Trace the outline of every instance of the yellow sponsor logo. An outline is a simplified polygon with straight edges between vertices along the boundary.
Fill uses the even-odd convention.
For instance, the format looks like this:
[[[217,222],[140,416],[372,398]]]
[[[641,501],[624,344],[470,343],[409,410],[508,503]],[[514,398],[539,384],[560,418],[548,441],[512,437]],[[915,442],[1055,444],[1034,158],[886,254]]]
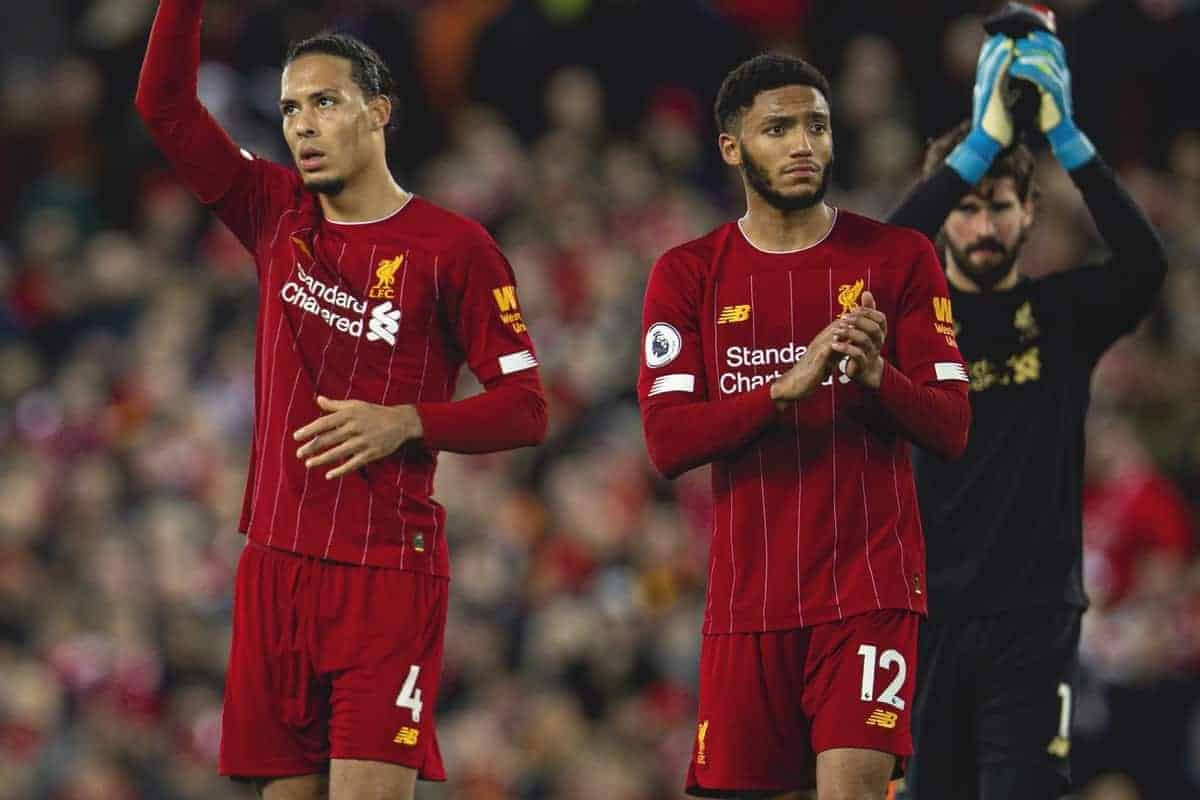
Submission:
[[[1070,741],[1060,736],[1056,736],[1050,743],[1047,748],[1048,753],[1059,758],[1065,758],[1069,755],[1070,749]]]
[[[956,347],[957,326],[953,317],[950,299],[946,297],[933,297],[932,302],[936,321],[934,325],[936,331],[944,336],[948,344]]]
[[[894,729],[897,723],[898,717],[897,713],[877,708],[870,713],[866,721],[866,725],[871,726],[875,726],[888,729]]]
[[[848,314],[855,308],[859,306],[859,300],[864,288],[864,282],[861,278],[852,284],[842,284],[838,289],[837,299],[842,308],[842,312],[838,316],[844,316]]]
[[[404,256],[399,254],[396,258],[380,260],[375,273],[377,281],[369,290],[368,294],[370,299],[392,299],[394,295],[394,288],[395,276],[403,264]]]
[[[696,762],[699,766],[707,764],[706,751],[706,736],[710,721],[706,720],[698,723],[697,742],[697,751]]]
[[[747,304],[725,306],[721,311],[717,320],[717,324],[723,324],[738,323],[746,321],[749,317],[751,312],[751,306]]]
[[[415,746],[418,741],[420,730],[410,727],[402,727],[393,739],[394,743],[409,746]]]
[[[525,332],[527,328],[523,321],[516,295],[515,286],[507,285],[492,289],[494,298],[500,312],[500,319],[503,324],[511,326],[514,332],[519,334]]]
[[[953,326],[954,321],[949,297],[934,297],[932,300],[935,317],[938,322]]]
[[[507,285],[493,289],[493,295],[501,313],[505,313],[518,310],[518,303],[515,290],[515,286]]]
[[[1027,300],[1018,308],[1014,314],[1013,322],[1014,328],[1018,331],[1021,342],[1025,342],[1039,335],[1040,331],[1037,323],[1034,317],[1031,303]]]

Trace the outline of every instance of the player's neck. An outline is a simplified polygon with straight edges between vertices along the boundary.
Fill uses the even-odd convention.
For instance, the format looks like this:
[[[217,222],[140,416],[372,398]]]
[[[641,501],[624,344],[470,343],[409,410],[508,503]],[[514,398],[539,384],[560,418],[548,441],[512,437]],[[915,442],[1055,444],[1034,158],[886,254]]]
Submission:
[[[1007,275],[990,288],[985,290],[960,268],[948,250],[944,255],[946,267],[946,275],[948,283],[957,290],[966,293],[1003,292],[1009,291],[1015,288],[1019,281],[1019,271],[1014,263]]]
[[[324,218],[331,221],[352,223],[372,221],[385,218],[396,211],[408,201],[411,195],[396,183],[388,169],[366,169],[360,176],[336,195],[318,194]]]
[[[747,214],[738,221],[742,232],[751,244],[758,249],[771,252],[788,252],[803,249],[816,243],[828,236],[836,217],[835,209],[823,202],[817,203],[809,208],[793,211],[782,211],[753,196],[749,201]]]

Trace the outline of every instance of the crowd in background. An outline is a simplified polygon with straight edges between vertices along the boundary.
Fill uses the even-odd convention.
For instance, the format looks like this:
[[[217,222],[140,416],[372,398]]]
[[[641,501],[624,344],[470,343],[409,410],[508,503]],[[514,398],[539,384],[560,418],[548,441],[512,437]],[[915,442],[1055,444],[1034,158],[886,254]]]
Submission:
[[[766,47],[807,56],[831,76],[837,163],[833,203],[880,217],[912,183],[924,141],[966,116],[985,3],[893,3],[750,0],[208,0],[201,98],[244,147],[286,161],[278,124],[279,63],[287,40],[330,26],[363,36],[394,66],[402,125],[389,153],[402,186],[487,224],[513,264],[550,399],[551,432],[545,447],[489,456],[441,456],[435,493],[447,506],[454,577],[437,726],[451,781],[419,787],[419,797],[449,800],[650,800],[679,796],[691,746],[710,509],[707,469],[664,483],[645,458],[635,394],[642,296],[649,267],[663,251],[741,212],[741,184],[717,162],[710,103],[722,76],[743,58]],[[256,284],[248,253],[170,175],[136,120],[131,101],[155,0],[65,0],[5,5],[0,16],[8,40],[0,59],[0,567],[0,800],[197,800],[251,795],[215,775],[223,676],[229,641],[232,577],[243,541],[237,532],[251,427]],[[1159,229],[1169,249],[1171,271],[1156,315],[1104,357],[1094,380],[1085,505],[1085,574],[1093,605],[1084,619],[1083,690],[1077,698],[1073,758],[1087,800],[1160,800],[1200,796],[1200,401],[1200,112],[1192,101],[1200,9],[1188,0],[1054,2],[1073,66],[1078,119]],[[1038,163],[1039,215],[1022,263],[1032,275],[1069,267],[1104,251],[1069,177],[1045,154]]]

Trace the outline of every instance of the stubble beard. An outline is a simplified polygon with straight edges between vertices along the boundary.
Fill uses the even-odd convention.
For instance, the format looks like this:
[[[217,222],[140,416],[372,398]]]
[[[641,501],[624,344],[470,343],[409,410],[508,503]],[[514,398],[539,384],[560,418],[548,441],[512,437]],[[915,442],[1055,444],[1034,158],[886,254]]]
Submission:
[[[336,196],[344,190],[346,181],[340,178],[327,178],[321,179],[305,180],[303,184],[306,190],[315,193],[330,196]]]
[[[767,172],[748,152],[743,143],[739,147],[742,161],[741,170],[751,188],[771,206],[779,211],[790,212],[805,210],[814,206],[823,201],[829,187],[832,163],[832,159],[822,168],[820,182],[816,188],[808,192],[795,195],[784,194],[773,188]]]

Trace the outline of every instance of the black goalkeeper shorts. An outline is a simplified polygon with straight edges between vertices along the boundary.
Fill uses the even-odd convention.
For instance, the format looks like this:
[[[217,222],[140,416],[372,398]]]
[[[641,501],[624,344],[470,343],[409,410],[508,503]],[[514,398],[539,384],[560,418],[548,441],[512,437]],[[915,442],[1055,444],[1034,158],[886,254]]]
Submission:
[[[1077,684],[1081,609],[1057,607],[1023,609],[954,621],[925,621],[920,628],[916,699],[913,720],[914,754],[909,761],[903,797],[912,800],[1056,800],[1069,789],[1070,724],[1073,711],[1073,691]]]

